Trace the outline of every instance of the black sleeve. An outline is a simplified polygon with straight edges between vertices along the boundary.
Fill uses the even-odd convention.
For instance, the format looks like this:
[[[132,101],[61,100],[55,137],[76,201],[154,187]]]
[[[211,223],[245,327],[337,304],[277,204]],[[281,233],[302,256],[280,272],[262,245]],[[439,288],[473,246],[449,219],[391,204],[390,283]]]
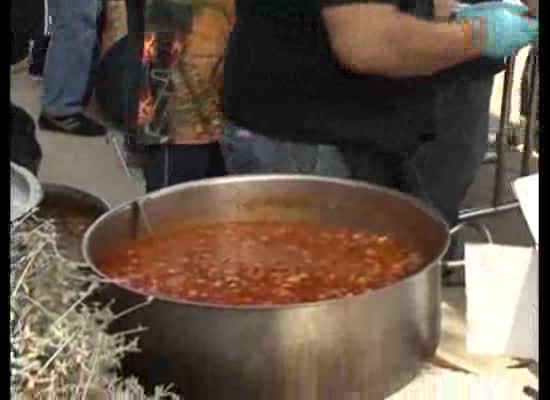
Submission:
[[[326,7],[359,3],[370,3],[389,4],[397,6],[400,10],[404,11],[413,10],[418,0],[237,0],[236,5],[237,11],[242,15],[247,14],[267,16],[271,17],[278,16],[307,15],[318,16],[320,10]],[[430,2],[432,0],[425,0]]]
[[[394,4],[399,3],[399,0],[318,0],[319,4],[321,8],[330,6],[345,5],[357,3],[375,3],[390,4]]]
[[[356,3],[367,3],[386,4],[393,5],[397,7],[402,11],[406,12],[414,9],[416,4],[416,0],[317,0],[321,9],[325,7],[353,4]]]

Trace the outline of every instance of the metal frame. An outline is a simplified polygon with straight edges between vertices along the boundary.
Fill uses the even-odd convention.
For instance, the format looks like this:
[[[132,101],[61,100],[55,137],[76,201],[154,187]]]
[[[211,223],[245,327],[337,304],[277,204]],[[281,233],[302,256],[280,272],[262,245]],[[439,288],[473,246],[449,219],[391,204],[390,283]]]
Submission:
[[[529,112],[527,120],[527,125],[525,130],[524,143],[524,151],[522,159],[522,165],[521,172],[522,176],[529,175],[531,171],[529,160],[533,151],[533,146],[536,133],[538,113],[539,89],[538,46],[537,48],[533,49],[533,60],[530,72],[531,77],[530,82],[531,84],[528,91],[529,95]]]
[[[491,205],[487,207],[464,209],[459,212],[459,223],[450,230],[453,234],[467,227],[471,227],[484,236],[488,243],[492,242],[491,234],[486,225],[478,220],[491,216],[496,216],[519,209],[519,201],[503,202],[504,187],[508,184],[505,174],[506,164],[506,153],[511,145],[510,138],[510,114],[515,60],[515,56],[507,59],[504,81],[504,90],[501,108],[501,116],[496,141],[496,152],[489,152],[485,155],[484,164],[495,163],[494,187]],[[523,137],[524,148],[521,163],[520,176],[530,175],[531,171],[530,164],[537,124],[537,116],[539,92],[538,48],[534,48],[533,62],[529,73],[531,77],[529,91],[529,113]],[[464,260],[444,262],[444,267],[448,270],[464,266]]]
[[[516,201],[504,203],[503,199],[504,189],[507,184],[505,173],[506,165],[506,153],[509,149],[507,140],[510,126],[510,114],[514,71],[515,65],[515,56],[507,59],[504,81],[504,90],[501,109],[501,116],[496,145],[496,153],[490,152],[486,154],[484,163],[495,163],[494,189],[491,206],[482,208],[462,210],[459,215],[459,222],[471,222],[489,216],[497,215],[517,209],[520,204]],[[520,177],[531,173],[530,160],[532,154],[535,134],[539,92],[538,48],[535,47],[533,61],[529,73],[531,77],[529,91],[529,112],[527,124],[523,137],[524,149],[522,157]]]

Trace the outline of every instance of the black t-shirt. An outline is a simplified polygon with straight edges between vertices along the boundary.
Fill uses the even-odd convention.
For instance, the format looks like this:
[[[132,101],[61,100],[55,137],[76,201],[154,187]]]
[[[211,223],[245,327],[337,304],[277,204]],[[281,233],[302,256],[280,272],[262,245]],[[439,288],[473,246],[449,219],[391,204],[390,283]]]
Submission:
[[[236,0],[237,18],[228,46],[225,64],[224,108],[227,118],[240,126],[270,136],[289,139],[294,141],[336,143],[347,141],[377,146],[382,150],[403,153],[413,149],[421,137],[433,136],[432,121],[432,108],[433,92],[447,77],[392,79],[376,76],[354,74],[341,68],[331,52],[328,35],[321,17],[321,10],[324,6],[356,2],[361,0]],[[427,19],[432,17],[432,0],[374,0],[397,5],[402,11]]]

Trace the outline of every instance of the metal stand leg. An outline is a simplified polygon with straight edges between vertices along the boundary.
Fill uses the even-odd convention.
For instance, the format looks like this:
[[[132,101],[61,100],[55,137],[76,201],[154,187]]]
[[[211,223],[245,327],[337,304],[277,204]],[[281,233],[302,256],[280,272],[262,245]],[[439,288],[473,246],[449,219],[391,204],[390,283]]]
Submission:
[[[515,58],[511,57],[507,62],[504,79],[503,98],[501,108],[501,116],[499,126],[499,131],[497,137],[497,146],[496,153],[487,153],[485,158],[484,163],[495,163],[494,189],[492,203],[491,207],[460,211],[459,222],[472,222],[478,219],[499,214],[517,209],[519,205],[516,201],[504,204],[502,200],[504,189],[506,182],[506,173],[507,130],[509,125],[511,105]]]
[[[539,79],[538,56],[538,48],[533,50],[533,61],[531,67],[531,71],[529,71],[531,77],[530,82],[531,84],[529,90],[529,113],[526,126],[524,140],[524,152],[522,157],[521,174],[522,176],[529,175],[531,171],[530,164],[530,160],[532,156],[535,137],[537,127],[539,88]]]
[[[459,216],[459,225],[453,228],[453,232],[459,230],[465,226],[473,227],[479,232],[490,238],[490,232],[485,224],[477,221],[486,217],[498,215],[519,209],[519,203],[515,201],[507,203],[503,203],[503,198],[504,190],[506,183],[506,152],[508,149],[508,131],[510,116],[515,58],[511,57],[507,62],[504,79],[503,96],[501,110],[501,115],[498,134],[497,133],[496,153],[487,153],[485,157],[484,163],[495,163],[494,189],[491,207],[462,210]],[[444,271],[451,272],[455,267],[463,266],[463,262],[457,261],[444,263]],[[531,103],[531,114],[529,119],[533,122],[528,126],[532,129],[528,132],[533,138],[534,124],[533,116],[536,106]],[[534,102],[538,101],[538,89],[533,94],[531,101]],[[534,84],[538,85],[538,67],[537,72],[536,79],[533,79]],[[449,285],[450,281],[443,284]]]
[[[505,159],[507,147],[506,138],[510,115],[513,80],[515,60],[515,57],[510,57],[507,62],[504,80],[503,99],[501,109],[501,115],[497,140],[497,155],[495,175],[495,182],[492,205],[495,207],[499,206],[502,202],[505,182]]]

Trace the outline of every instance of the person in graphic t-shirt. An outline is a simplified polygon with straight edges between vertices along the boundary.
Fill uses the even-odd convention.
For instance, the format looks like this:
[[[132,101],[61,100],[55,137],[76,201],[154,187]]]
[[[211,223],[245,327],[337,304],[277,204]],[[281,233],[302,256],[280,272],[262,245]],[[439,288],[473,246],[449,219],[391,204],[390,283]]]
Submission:
[[[225,166],[218,142],[224,127],[220,105],[223,80],[223,60],[227,42],[234,18],[234,0],[216,0],[185,2],[174,0],[147,0],[145,4],[145,36],[142,61],[145,75],[140,94],[137,132],[134,139],[142,148],[142,162],[147,192],[176,184],[225,174]]]

